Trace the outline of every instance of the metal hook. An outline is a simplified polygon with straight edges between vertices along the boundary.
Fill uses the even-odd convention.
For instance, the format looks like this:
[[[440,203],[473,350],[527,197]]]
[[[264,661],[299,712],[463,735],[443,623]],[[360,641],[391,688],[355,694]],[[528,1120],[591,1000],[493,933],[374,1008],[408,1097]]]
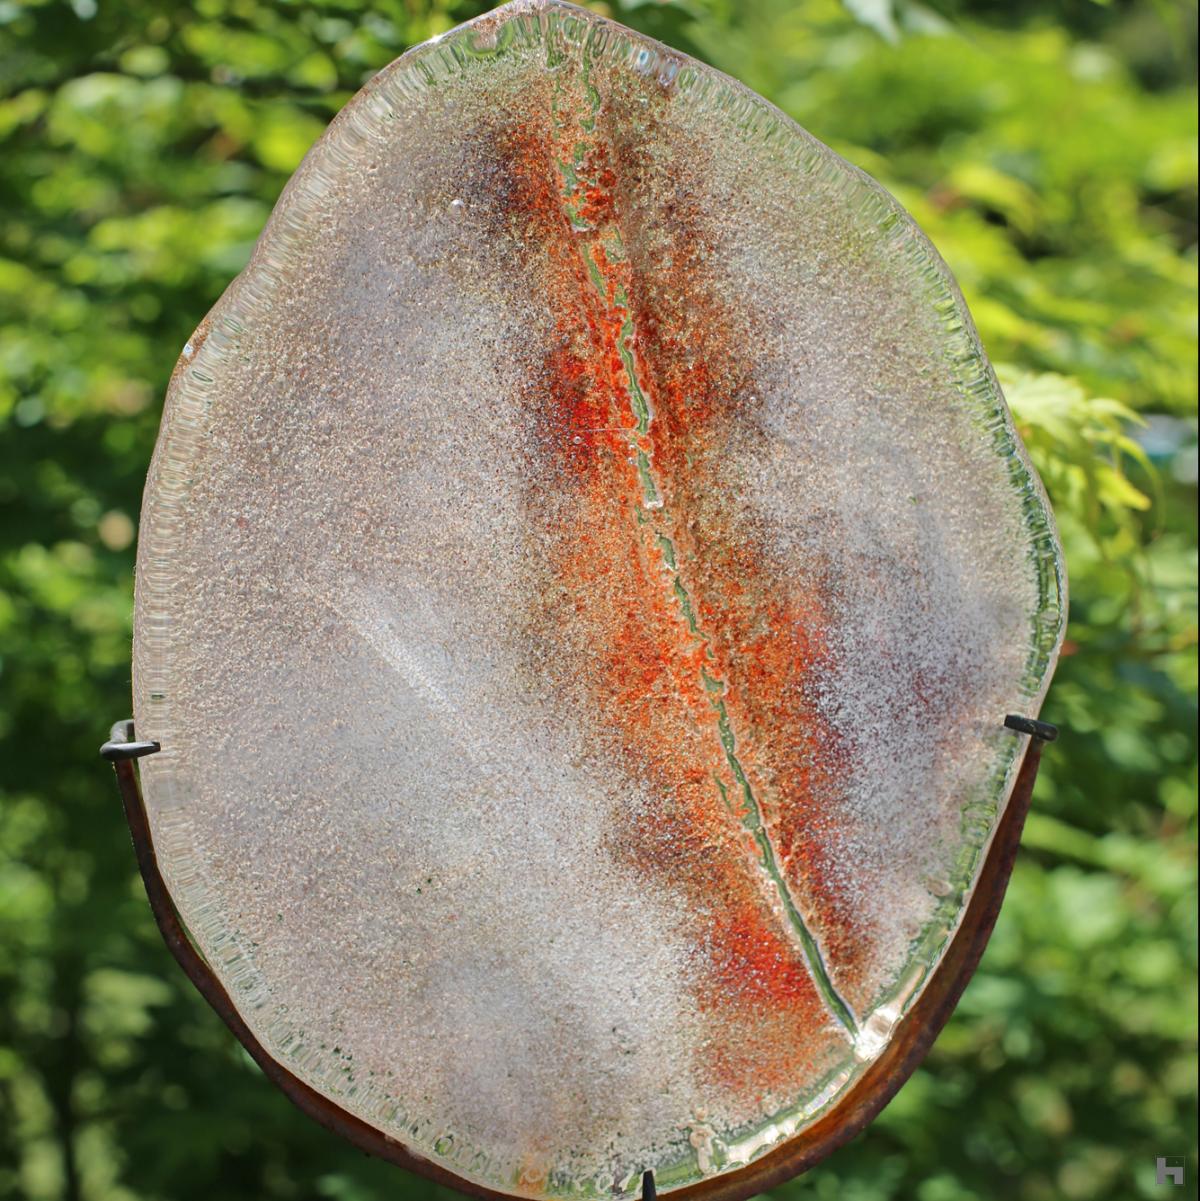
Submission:
[[[134,724],[132,719],[123,719],[112,726],[109,740],[102,745],[99,752],[102,757],[111,762],[128,761],[159,752],[162,745],[156,741],[137,741],[134,737]]]
[[[1052,742],[1058,738],[1059,730],[1055,725],[1019,715],[1006,715],[1003,723],[1005,727],[1021,733],[1027,734],[1043,742]]]

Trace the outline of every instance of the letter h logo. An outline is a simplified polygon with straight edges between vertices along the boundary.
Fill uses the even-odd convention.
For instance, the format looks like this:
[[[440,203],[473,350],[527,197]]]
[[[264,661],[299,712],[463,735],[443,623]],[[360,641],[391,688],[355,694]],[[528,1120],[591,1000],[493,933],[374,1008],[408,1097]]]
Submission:
[[[1177,1162],[1168,1167],[1168,1160],[1164,1157],[1156,1157],[1156,1184],[1165,1185],[1169,1180],[1176,1186],[1182,1186],[1184,1181],[1184,1170],[1181,1162]]]

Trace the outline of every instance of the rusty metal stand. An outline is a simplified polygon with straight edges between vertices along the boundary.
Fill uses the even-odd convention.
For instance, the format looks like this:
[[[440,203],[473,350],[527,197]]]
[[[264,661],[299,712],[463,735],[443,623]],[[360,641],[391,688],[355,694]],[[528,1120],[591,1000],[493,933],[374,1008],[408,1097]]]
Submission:
[[[783,1144],[742,1169],[673,1191],[671,1201],[736,1201],[770,1189],[806,1170],[858,1134],[884,1108],[922,1060],[952,1012],[978,964],[998,914],[1016,856],[1044,745],[1058,738],[1056,726],[1019,715],[1007,715],[1004,726],[1030,739],[1009,801],[959,927],[928,985],[898,1024],[891,1041],[829,1113]],[[186,932],[158,866],[135,760],[162,751],[158,741],[136,741],[133,720],[116,722],[99,754],[113,764],[140,871],[155,920],[166,945],[189,979],[266,1075],[304,1113],[361,1150],[486,1201],[512,1201],[511,1196],[476,1184],[417,1154],[316,1091],[273,1058],[244,1021],[221,982]],[[657,1201],[654,1172],[646,1169],[641,1176],[641,1201]]]

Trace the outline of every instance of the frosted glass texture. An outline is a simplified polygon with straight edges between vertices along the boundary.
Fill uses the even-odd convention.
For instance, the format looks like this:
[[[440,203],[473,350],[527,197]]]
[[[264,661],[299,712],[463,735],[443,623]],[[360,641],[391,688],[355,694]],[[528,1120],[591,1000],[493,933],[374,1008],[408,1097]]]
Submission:
[[[1001,727],[1007,711],[1036,715],[1062,635],[1064,577],[1051,518],[956,287],[926,239],[885,191],[745,88],[686,57],[567,4],[517,2],[412,51],[373,79],[333,123],[287,187],[250,262],[185,347],[172,382],[145,500],[136,589],[136,731],[164,747],[142,767],[146,804],[162,870],[183,918],[257,1037],[284,1065],[332,1100],[468,1181],[526,1197],[631,1195],[651,1167],[662,1192],[742,1166],[827,1112],[882,1050],[954,932],[1011,788],[1023,739]]]

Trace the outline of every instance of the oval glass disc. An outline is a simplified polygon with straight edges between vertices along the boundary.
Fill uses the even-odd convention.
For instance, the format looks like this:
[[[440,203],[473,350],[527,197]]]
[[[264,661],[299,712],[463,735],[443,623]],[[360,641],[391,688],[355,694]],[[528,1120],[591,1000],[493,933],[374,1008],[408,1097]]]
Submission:
[[[326,1099],[472,1187],[531,1197],[635,1194],[648,1168],[663,1193],[737,1170],[827,1115],[880,1054],[940,963],[984,864],[1025,740],[1001,726],[1006,712],[1036,715],[1062,635],[1063,573],[1051,518],[958,292],[932,247],[890,196],[760,98],[715,71],[594,15],[551,0],[518,1],[407,54],[369,83],[311,151],[282,196],[250,262],[187,344],[173,379],[145,498],[138,566],[134,663],[137,736],[162,742],[141,775],[158,862],[181,916],[244,1020],[270,1055]]]

